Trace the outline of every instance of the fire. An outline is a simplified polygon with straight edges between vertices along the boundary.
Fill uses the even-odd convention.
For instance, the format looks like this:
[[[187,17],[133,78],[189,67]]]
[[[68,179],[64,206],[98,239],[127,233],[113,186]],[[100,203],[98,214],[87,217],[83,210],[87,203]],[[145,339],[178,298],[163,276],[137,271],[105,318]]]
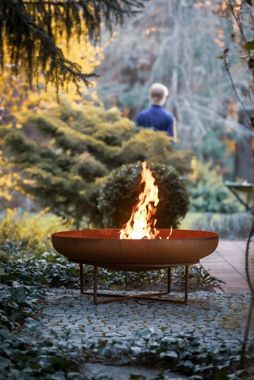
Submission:
[[[155,183],[155,179],[151,171],[146,162],[142,162],[141,185],[144,184],[144,189],[140,194],[138,203],[134,206],[131,217],[121,230],[120,233],[120,239],[155,239],[159,235],[159,231],[155,228],[157,220],[154,217],[156,213],[159,201],[158,192],[158,188]]]

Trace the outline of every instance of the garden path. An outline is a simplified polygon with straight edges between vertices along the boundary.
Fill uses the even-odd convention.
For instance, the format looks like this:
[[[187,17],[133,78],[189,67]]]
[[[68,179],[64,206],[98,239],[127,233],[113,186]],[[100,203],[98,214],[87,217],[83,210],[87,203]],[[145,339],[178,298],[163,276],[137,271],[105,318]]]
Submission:
[[[232,240],[220,240],[219,244],[215,252],[211,255],[201,260],[201,263],[212,275],[225,282],[225,284],[222,283],[221,286],[222,290],[227,293],[242,293],[249,292],[245,271],[245,255],[246,241]],[[250,265],[254,268],[254,257]]]
[[[214,352],[235,352],[243,335],[243,329],[246,319],[249,301],[249,294],[230,294],[200,291],[190,293],[190,301],[188,305],[181,305],[139,300],[129,300],[125,302],[106,304],[95,306],[90,296],[80,296],[78,289],[71,289],[60,288],[49,290],[47,294],[47,302],[44,307],[42,315],[40,330],[45,337],[57,339],[58,344],[68,345],[69,349],[82,347],[85,352],[90,353],[88,357],[95,354],[100,365],[94,360],[84,366],[83,370],[86,375],[92,375],[102,373],[109,375],[115,380],[129,380],[130,370],[133,375],[143,374],[149,380],[155,376],[148,376],[142,367],[142,361],[133,362],[126,362],[126,352],[130,352],[133,357],[145,352],[150,347],[156,348],[158,341],[168,342],[171,354],[176,341],[188,346],[194,339],[195,353],[199,347],[200,352],[209,352],[209,356]],[[176,380],[185,379],[185,377],[171,372],[167,374],[166,379]],[[129,373],[124,370],[118,366],[126,363],[129,367]],[[109,364],[106,368],[100,364]],[[150,375],[155,375],[151,371]]]

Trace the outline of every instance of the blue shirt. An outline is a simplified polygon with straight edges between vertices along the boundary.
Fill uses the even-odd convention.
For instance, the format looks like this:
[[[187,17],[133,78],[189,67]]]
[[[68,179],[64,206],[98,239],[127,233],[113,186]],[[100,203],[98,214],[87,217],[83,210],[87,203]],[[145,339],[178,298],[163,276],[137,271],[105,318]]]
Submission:
[[[138,126],[152,128],[159,131],[166,131],[172,138],[174,135],[173,127],[174,119],[173,114],[167,111],[162,107],[158,105],[151,105],[151,106],[138,114],[136,118],[136,123]]]

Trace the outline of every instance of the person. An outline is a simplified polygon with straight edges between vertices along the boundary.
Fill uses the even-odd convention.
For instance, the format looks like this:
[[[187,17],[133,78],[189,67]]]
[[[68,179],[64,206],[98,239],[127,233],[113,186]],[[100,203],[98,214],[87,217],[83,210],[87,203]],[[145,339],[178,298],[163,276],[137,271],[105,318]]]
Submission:
[[[140,112],[137,116],[135,120],[137,126],[144,127],[153,128],[154,130],[167,132],[170,138],[174,138],[174,117],[172,113],[165,110],[164,106],[167,98],[169,94],[168,88],[164,85],[159,83],[154,83],[150,89],[150,99],[151,105],[146,109]]]

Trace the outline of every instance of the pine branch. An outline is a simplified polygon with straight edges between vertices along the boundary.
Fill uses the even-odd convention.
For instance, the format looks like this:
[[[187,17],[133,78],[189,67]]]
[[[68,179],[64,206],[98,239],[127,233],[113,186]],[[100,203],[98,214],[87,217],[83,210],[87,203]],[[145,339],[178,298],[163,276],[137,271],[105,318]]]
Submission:
[[[40,73],[44,74],[46,84],[51,82],[55,87],[57,92],[70,82],[74,83],[79,92],[80,81],[89,86],[89,78],[96,75],[82,72],[81,66],[67,59],[57,44],[58,38],[64,30],[67,45],[72,36],[79,38],[81,34],[88,33],[89,38],[95,42],[100,38],[102,21],[104,20],[107,28],[111,31],[112,25],[122,23],[124,16],[133,13],[142,7],[145,0],[117,0],[113,2],[108,0],[64,0],[58,1],[48,0],[44,1],[22,0],[0,0],[0,64],[3,71],[7,55],[9,55],[13,70],[16,75],[21,72],[25,74],[31,86]]]

